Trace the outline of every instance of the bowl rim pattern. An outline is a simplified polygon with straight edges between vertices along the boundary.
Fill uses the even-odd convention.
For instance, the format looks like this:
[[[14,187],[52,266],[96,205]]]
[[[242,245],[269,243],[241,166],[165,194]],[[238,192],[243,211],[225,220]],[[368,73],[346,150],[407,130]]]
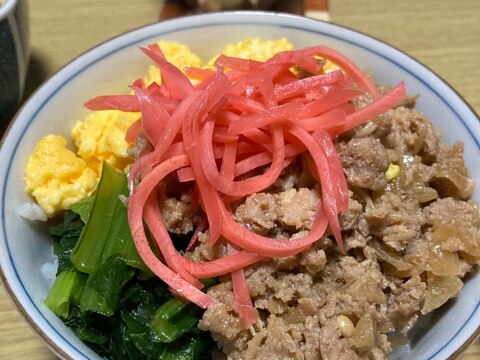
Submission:
[[[79,55],[60,69],[40,86],[25,102],[20,108],[5,131],[0,142],[1,153],[11,130],[18,125],[17,119],[22,116],[25,108],[40,94],[48,91],[48,95],[35,111],[27,116],[29,120],[24,123],[18,138],[15,142],[12,155],[14,155],[25,133],[40,111],[63,86],[99,61],[108,57],[123,49],[133,46],[141,42],[156,39],[182,29],[197,29],[214,25],[241,25],[272,26],[299,30],[329,37],[354,45],[383,58],[401,68],[427,87],[443,101],[462,123],[480,150],[480,139],[476,138],[469,127],[455,109],[447,100],[425,81],[399,62],[358,42],[360,39],[394,52],[395,55],[409,59],[425,70],[456,96],[479,122],[480,118],[464,98],[441,77],[422,63],[395,47],[369,35],[342,25],[290,14],[276,13],[261,11],[232,11],[228,12],[193,15],[186,17],[168,20],[140,27],[121,34],[105,41]],[[51,350],[63,359],[78,359],[78,357],[72,357],[68,351],[58,344],[48,335],[48,331],[53,331],[75,351],[77,355],[82,355],[85,360],[89,358],[68,341],[43,315],[38,306],[29,295],[19,277],[12,258],[9,251],[8,255],[11,266],[23,291],[35,310],[35,314],[31,314],[19,299],[23,294],[17,294],[10,285],[3,268],[4,264],[0,262],[0,279],[9,298],[30,328],[42,339]],[[5,215],[6,181],[12,165],[13,156],[10,157],[6,171],[0,177],[2,186],[1,221],[2,231],[0,235],[9,250],[5,225],[6,219]],[[480,334],[480,324],[476,329],[458,348],[454,348],[447,359],[456,359]],[[315,29],[308,28],[307,24],[321,24],[327,28],[340,30],[349,35],[354,35],[355,41],[347,38],[343,35],[335,35]],[[478,302],[475,308],[466,321],[447,343],[442,346],[429,359],[433,359],[449,345],[464,328],[480,307]],[[272,19],[299,20],[299,25],[285,25],[281,23],[269,22],[268,18]],[[45,330],[35,322],[34,316],[41,316],[47,323],[50,328]],[[79,61],[92,53],[96,56],[82,66]],[[58,81],[53,90],[46,89],[48,85]],[[133,35],[140,32],[141,37]]]

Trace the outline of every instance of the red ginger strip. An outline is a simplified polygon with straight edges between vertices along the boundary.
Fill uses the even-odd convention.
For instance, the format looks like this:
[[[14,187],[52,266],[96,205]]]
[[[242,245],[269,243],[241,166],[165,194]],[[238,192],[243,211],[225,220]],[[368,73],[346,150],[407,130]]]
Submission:
[[[327,132],[321,129],[317,129],[312,135],[322,149],[327,161],[334,183],[335,197],[337,200],[338,209],[339,213],[344,213],[348,211],[349,199],[349,193],[347,184],[340,157],[331,138]]]
[[[241,133],[241,135],[262,147],[262,148],[267,149],[271,152],[271,146],[269,145],[271,137],[271,136],[267,135],[266,132],[258,128],[253,129],[247,130]]]
[[[324,214],[323,206],[320,200],[317,205],[316,214],[310,232],[307,236],[293,240],[285,239],[273,239],[259,235],[247,229],[235,221],[232,216],[223,205],[220,206],[222,219],[222,233],[224,237],[237,246],[248,251],[267,257],[281,257],[293,255],[303,250],[322,237],[327,227],[328,222]]]
[[[234,179],[235,171],[235,166],[238,143],[239,142],[235,141],[226,144],[224,148],[224,153],[223,153],[221,169],[220,175],[231,181]]]
[[[347,116],[347,122],[345,126],[341,127],[338,133],[342,133],[351,129],[386,112],[388,110],[398,105],[405,96],[406,92],[405,84],[402,82],[389,92],[374,102],[357,111],[352,113]]]
[[[352,76],[357,83],[364,88],[364,90],[371,94],[374,98],[378,98],[379,94],[377,89],[369,77],[354,63],[348,58],[344,55],[333,49],[326,46],[316,46],[301,50],[299,51],[304,51],[306,54],[318,56],[330,61]]]
[[[142,125],[142,121],[141,118],[140,118],[130,125],[126,132],[125,137],[125,141],[128,143],[133,143],[138,136],[139,136],[143,129]]]
[[[234,308],[238,315],[239,313],[240,320],[244,328],[249,328],[255,324],[257,320],[257,312],[253,304],[245,277],[243,269],[239,269],[231,273],[233,294]],[[227,249],[228,254],[234,254],[238,251],[232,246],[228,244]]]
[[[171,115],[153,99],[145,90],[133,85],[132,86],[140,104],[140,108],[142,115],[141,119],[144,132],[147,138],[152,144],[156,144],[159,140],[164,132],[164,130]]]
[[[276,99],[275,100],[274,85],[271,77],[260,75],[256,75],[247,79],[247,83],[250,88],[251,86],[251,97],[255,97],[258,94],[259,97],[264,106],[269,109],[274,107],[278,105]],[[246,95],[249,96],[249,94]]]
[[[239,160],[234,165],[234,178],[262,166],[270,164],[272,160],[271,150],[261,152],[263,149],[252,144],[242,142],[237,145],[236,149],[237,155],[250,155]],[[185,167],[177,171],[178,175],[178,180],[181,182],[195,181],[195,177],[191,167]],[[292,145],[289,144],[285,146],[285,156],[290,157],[298,154],[305,150],[303,147],[301,149],[297,148],[292,148]],[[215,152],[215,159],[219,159],[224,155],[218,156]]]
[[[235,166],[235,177],[245,174],[261,166],[267,165],[272,162],[272,153],[269,151],[263,151],[265,152],[258,153],[237,162]],[[299,154],[305,151],[305,147],[300,145],[289,144],[285,146],[285,157],[290,158]]]
[[[184,98],[193,92],[194,88],[189,79],[185,75],[185,74],[172,64],[166,60],[158,44],[148,46],[148,48],[139,48],[157,64],[161,72],[162,86],[166,88],[173,99],[182,99]]]
[[[347,110],[342,106],[338,106],[338,107],[331,109],[320,115],[313,117],[299,120],[294,123],[300,126],[308,132],[312,132],[318,129],[326,129],[326,130],[338,128],[345,125],[347,120]]]
[[[343,73],[340,71],[334,71],[329,73],[305,78],[282,86],[278,86],[274,91],[277,101],[282,101],[286,99],[306,93],[310,91],[315,91],[322,92],[322,86],[329,85],[334,85],[339,83],[344,77]]]
[[[193,249],[197,242],[200,233],[204,232],[208,227],[208,222],[206,217],[203,217],[201,221],[197,226],[194,231],[192,236],[185,250],[187,252],[191,251]]]
[[[186,66],[184,70],[187,75],[190,79],[193,79],[203,81],[215,75],[215,71],[211,69],[207,69],[189,66]]]
[[[117,110],[125,112],[141,112],[140,105],[137,97],[134,95],[105,95],[96,97],[85,102],[84,106],[90,110],[96,111],[101,110]],[[154,82],[147,87],[148,92],[156,101],[160,105],[169,113],[173,112],[178,105],[178,100],[172,99],[163,95],[161,92],[161,87]],[[133,85],[136,86],[141,88],[141,86]]]
[[[241,95],[233,94],[229,94],[226,104],[226,109],[234,109],[242,111],[249,113],[254,114],[265,109],[265,108],[262,104],[255,100],[247,98]]]
[[[264,259],[264,257],[245,251],[237,252],[233,254],[210,261],[202,262],[197,262],[191,261],[185,258],[177,251],[165,226],[156,199],[152,197],[153,193],[145,204],[144,211],[144,218],[147,225],[166,262],[172,269],[176,271],[187,281],[200,288],[204,286],[195,278],[205,278],[214,277],[230,273],[238,270],[255,263]],[[148,184],[145,192],[152,189],[157,184]]]
[[[152,153],[145,153],[136,160],[132,165],[129,171],[128,180],[128,186],[131,193],[135,187],[135,182],[139,177],[140,179],[146,176],[150,171],[151,173],[152,168],[149,164],[149,159]]]
[[[228,129],[227,127],[223,127],[217,126],[214,130],[212,136],[213,142],[218,143],[230,143],[238,141],[238,137],[237,135],[231,136],[233,135],[228,135]]]
[[[263,174],[256,177],[243,180],[235,181],[230,180],[222,176],[218,171],[213,153],[212,142],[213,122],[207,122],[204,126],[201,137],[201,148],[204,149],[205,155],[201,164],[205,175],[209,182],[216,190],[221,192],[226,195],[237,196],[242,196],[251,194],[263,190],[273,184],[280,174],[283,167],[283,161],[285,157],[285,150],[283,136],[283,132],[280,127],[272,126],[273,156],[271,166]]]
[[[172,115],[166,124],[165,129],[154,144],[156,145],[151,157],[151,165],[154,165],[159,162],[169,146],[171,145],[182,126],[188,119],[197,116],[196,112],[200,110],[204,100],[204,94],[200,93],[196,93],[191,96],[184,99],[180,104],[176,111]]]
[[[249,59],[245,59],[234,57],[229,56],[222,54],[215,60],[215,67],[221,67],[228,68],[242,72],[248,73],[252,71],[258,71],[261,67],[263,63],[262,62]]]
[[[315,164],[316,169],[320,179],[322,190],[323,203],[325,204],[324,209],[331,230],[339,246],[343,251],[343,244],[338,216],[338,206],[341,201],[339,194],[335,189],[334,180],[341,181],[343,179],[335,179],[333,175],[326,156],[323,150],[318,143],[310,134],[300,127],[296,125],[291,125],[289,128],[291,134],[298,138],[306,147]]]
[[[199,289],[203,288],[203,284],[198,279],[193,276],[183,267],[181,262],[177,256],[178,253],[174,246],[162,219],[156,191],[152,191],[144,203],[144,219],[151,234],[167,265],[189,283]],[[143,192],[148,194],[148,190],[153,190],[152,186],[148,187],[148,181],[153,178],[154,174],[146,177],[142,182],[141,188],[148,188]],[[153,182],[153,186],[157,186],[158,182]],[[144,181],[147,184],[143,184]]]
[[[240,134],[246,131],[269,125],[276,122],[284,121],[301,112],[303,105],[300,101],[293,101],[288,103],[253,114],[242,118],[230,125],[229,134],[232,135]]]
[[[274,68],[275,65],[282,65],[283,68],[289,69],[290,67],[297,66],[313,74],[320,72],[321,66],[317,60],[312,56],[303,50],[294,50],[292,51],[283,51],[276,54],[266,61],[262,67],[262,69]]]
[[[161,262],[152,251],[146,237],[143,221],[143,206],[150,194],[142,190],[142,187],[137,187],[130,197],[128,205],[128,214],[129,224],[135,244],[140,256],[146,265],[163,281],[180,295],[192,302],[205,309],[213,305],[216,301],[184,280],[183,278]],[[165,176],[179,168],[188,165],[187,156],[180,156],[169,159],[159,165],[154,169],[157,183],[162,180]]]
[[[202,204],[210,225],[210,240],[212,245],[217,241],[221,233],[221,223],[220,212],[217,203],[214,199],[214,195],[216,191],[207,180],[206,175],[202,167],[202,161],[199,143],[199,125],[195,118],[199,116],[197,112],[196,116],[189,116],[182,124],[182,134],[186,152],[195,177],[197,187]],[[203,95],[203,105],[206,100],[206,95],[204,91],[199,94]],[[201,110],[197,108],[198,113]]]
[[[103,110],[118,110],[126,112],[140,112],[140,106],[138,100],[132,95],[105,95],[103,96],[99,96],[89,100],[84,103],[84,106],[90,110],[94,111]]]
[[[301,119],[318,116],[338,106],[346,104],[350,101],[361,94],[358,90],[338,88],[330,87],[321,98],[312,101],[305,105],[302,112],[295,114],[294,119]]]

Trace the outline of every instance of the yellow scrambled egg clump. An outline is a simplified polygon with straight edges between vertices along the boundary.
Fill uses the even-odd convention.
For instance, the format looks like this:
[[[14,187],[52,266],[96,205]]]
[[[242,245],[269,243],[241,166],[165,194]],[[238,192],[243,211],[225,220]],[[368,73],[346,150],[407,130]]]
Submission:
[[[86,164],[91,168],[99,175],[101,174],[102,165],[103,161],[106,161],[120,170],[122,170],[133,161],[127,152],[129,145],[125,140],[125,134],[130,125],[140,117],[139,113],[128,113],[115,110],[108,110],[106,111],[96,111],[92,113],[83,121],[78,121],[71,132],[71,136],[78,150],[78,155],[85,160]]]
[[[325,64],[322,69],[322,70],[324,73],[328,73],[333,71],[340,70],[340,68],[335,64],[330,61],[327,60]]]
[[[66,209],[71,205],[92,194],[97,185],[97,175],[94,170],[88,167],[84,160],[75,155],[75,153],[67,149],[67,141],[61,135],[47,135],[38,142],[33,153],[28,158],[25,172],[26,192],[33,196],[48,216],[52,216],[57,212]]]

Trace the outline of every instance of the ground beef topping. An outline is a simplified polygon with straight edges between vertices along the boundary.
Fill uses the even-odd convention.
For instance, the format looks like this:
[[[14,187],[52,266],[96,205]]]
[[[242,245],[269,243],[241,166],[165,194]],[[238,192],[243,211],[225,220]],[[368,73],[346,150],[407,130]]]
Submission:
[[[244,270],[251,298],[258,313],[257,322],[249,329],[243,329],[233,307],[232,283],[228,277],[221,278],[220,283],[207,291],[218,303],[205,311],[198,327],[210,331],[224,357],[231,359],[386,359],[392,350],[394,339],[404,338],[422,315],[428,313],[458,294],[463,284],[461,280],[480,260],[480,217],[477,204],[466,201],[474,186],[463,161],[463,146],[458,143],[451,146],[444,144],[427,119],[413,107],[414,99],[410,97],[405,103],[382,116],[343,135],[336,142],[349,187],[349,210],[339,217],[346,253],[342,254],[329,231],[310,247],[294,256],[270,259]],[[297,160],[289,167],[271,188],[238,201],[234,209],[235,220],[243,226],[265,236],[294,239],[305,235],[310,229],[321,189],[316,188],[305,161]],[[210,260],[222,253],[221,244],[208,248],[208,232],[199,236],[199,245],[186,256],[196,261]],[[394,176],[386,174],[393,163],[399,169]],[[172,201],[173,209],[182,209],[181,203]],[[173,217],[170,223],[178,224]]]

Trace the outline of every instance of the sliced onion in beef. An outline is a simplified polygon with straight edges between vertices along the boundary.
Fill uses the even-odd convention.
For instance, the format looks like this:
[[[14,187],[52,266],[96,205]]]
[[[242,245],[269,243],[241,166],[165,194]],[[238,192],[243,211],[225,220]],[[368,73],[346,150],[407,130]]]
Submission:
[[[427,292],[425,302],[421,312],[424,315],[438,308],[448,301],[451,298],[458,296],[463,286],[463,282],[456,275],[446,276],[437,276],[429,272],[428,275]]]
[[[439,192],[442,197],[449,197],[447,196],[459,197],[463,199],[466,199],[471,196],[473,189],[473,180],[467,176],[465,176],[454,170],[439,170],[434,178],[433,178],[431,183],[434,188]]]
[[[370,280],[364,277],[359,277],[359,278],[345,285],[343,289],[344,291],[355,299],[365,299],[368,303],[373,304],[386,304],[386,299],[385,295],[379,285],[375,284],[372,284]]]
[[[382,260],[394,266],[397,270],[402,271],[407,271],[412,269],[413,265],[408,262],[409,261],[404,260],[402,256],[397,254],[393,251],[388,250],[385,246],[375,241],[368,243],[375,251],[378,257]]]
[[[417,198],[420,203],[426,203],[436,199],[438,196],[438,192],[434,189],[430,187],[422,185],[423,184],[416,184],[414,187],[414,192]]]
[[[442,250],[439,244],[433,244],[429,252],[428,263],[430,266],[430,271],[435,275],[441,276],[456,275],[460,275],[462,272],[460,267],[460,263],[459,259],[458,254],[447,251]]]
[[[360,319],[357,324],[355,328],[354,333],[350,340],[354,347],[361,351],[365,351],[370,349],[375,346],[375,334],[374,323],[371,314],[364,314]]]

